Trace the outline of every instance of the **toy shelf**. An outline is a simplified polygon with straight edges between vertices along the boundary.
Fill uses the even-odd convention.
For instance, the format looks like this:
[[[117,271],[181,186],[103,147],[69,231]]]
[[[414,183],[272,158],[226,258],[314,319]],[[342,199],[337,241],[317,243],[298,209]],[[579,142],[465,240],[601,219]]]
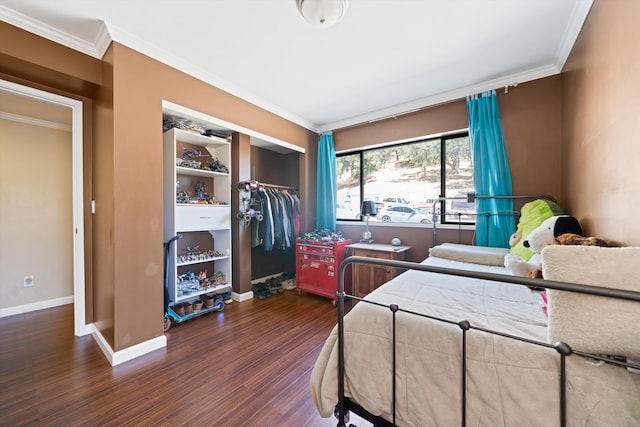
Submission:
[[[177,262],[176,266],[178,267],[197,264],[226,259],[229,259],[229,256],[222,256],[218,257],[213,257],[205,259],[189,261],[181,262]]]

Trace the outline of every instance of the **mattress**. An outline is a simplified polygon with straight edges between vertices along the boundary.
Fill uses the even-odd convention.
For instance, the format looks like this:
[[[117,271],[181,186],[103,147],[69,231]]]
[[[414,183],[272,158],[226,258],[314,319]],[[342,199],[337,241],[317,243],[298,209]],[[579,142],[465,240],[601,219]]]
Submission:
[[[367,296],[366,300],[384,304],[396,304],[402,309],[448,320],[443,321],[397,312],[396,379],[397,394],[396,419],[399,426],[448,426],[461,424],[462,332],[457,323],[465,319],[474,326],[543,342],[547,336],[547,320],[539,293],[522,286],[427,272],[410,270],[396,277]],[[471,329],[467,334],[467,379],[466,396],[467,426],[551,426],[559,424],[559,354],[553,349]],[[391,419],[392,407],[392,315],[388,308],[360,302],[344,317],[345,348],[345,394],[373,414]],[[599,363],[577,356],[569,356],[567,360],[568,384],[567,420],[571,426],[611,426],[638,425],[640,418],[640,376],[617,366]],[[338,401],[337,390],[337,328],[333,329],[319,355],[311,375],[311,393],[321,416],[331,416]],[[431,256],[424,261],[424,265],[506,274],[504,267],[469,263]]]

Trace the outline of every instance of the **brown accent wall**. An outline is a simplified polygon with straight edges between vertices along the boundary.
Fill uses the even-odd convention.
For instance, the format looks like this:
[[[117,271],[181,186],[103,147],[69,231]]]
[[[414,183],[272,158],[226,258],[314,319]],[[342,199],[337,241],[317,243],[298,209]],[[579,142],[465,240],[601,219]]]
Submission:
[[[640,92],[640,56],[637,46],[640,30],[637,19],[640,14],[640,2],[596,0],[562,73],[563,99],[563,141],[562,184],[563,195],[573,214],[582,222],[586,233],[628,245],[640,245],[640,224],[637,213],[640,206],[640,180],[637,175],[640,162],[640,145],[637,140],[640,133],[640,104],[637,97]]]
[[[87,283],[87,320],[92,321],[114,350],[118,351],[162,335],[161,318],[163,275],[162,224],[162,99],[166,100],[306,148],[311,145],[309,152],[314,153],[317,135],[289,121],[116,43],[111,46],[102,61],[87,56],[4,23],[0,22],[0,38],[13,42],[0,44],[0,75],[7,80],[85,100],[85,154],[94,155],[85,166],[85,199],[96,199],[96,214],[92,216],[85,210],[88,238],[87,274],[92,276]],[[300,156],[300,169],[315,175],[315,157]],[[308,185],[301,193],[304,203],[315,210],[315,200],[308,200],[309,189]]]
[[[561,78],[557,75],[509,88],[506,94],[503,89],[497,90],[503,133],[512,176],[513,194],[548,194],[562,202],[561,185],[561,104]]]
[[[4,22],[0,22],[0,40],[11,40],[11,43],[0,43],[0,78],[9,81],[81,101],[83,102],[83,127],[84,201],[92,201],[93,109],[92,98],[98,89],[102,79],[102,66],[101,61],[34,35]],[[93,322],[93,265],[91,261],[93,257],[92,218],[89,202],[85,202],[84,209],[85,248],[85,299],[86,309],[85,318],[88,323]]]
[[[0,72],[49,87],[84,96],[90,96],[101,83],[101,67],[100,60],[96,59],[3,22],[0,22],[0,40],[4,41],[0,46]]]
[[[94,297],[92,304],[94,314],[93,323],[112,348],[114,347],[114,335],[115,285],[114,281],[115,265],[115,242],[114,217],[115,213],[114,196],[114,121],[113,88],[113,48],[109,48],[103,59],[102,66],[103,83],[96,92],[93,111],[94,125],[94,134],[92,174],[93,178],[93,198],[96,202],[96,210],[93,219],[93,257],[91,261],[93,266],[93,293]]]
[[[466,105],[464,99],[443,104],[412,113],[370,123],[339,129],[333,131],[334,144],[336,152],[352,150],[372,145],[381,144],[413,138],[464,129],[468,128]]]
[[[280,117],[252,105],[234,96],[119,44],[113,43],[114,99],[114,243],[115,331],[114,349],[119,350],[153,338],[162,334],[161,321],[162,293],[158,291],[163,284],[162,249],[162,115],[161,104],[163,99],[303,147],[313,143],[313,133]]]
[[[505,143],[511,171],[514,194],[547,194],[557,199],[561,197],[561,77],[554,76],[519,85],[507,91],[497,90],[498,100]],[[336,151],[347,151],[371,145],[404,140],[468,128],[468,118],[465,100],[458,100],[399,117],[334,131],[334,142]],[[412,260],[419,261],[426,257],[427,249],[432,246],[432,230],[412,227],[373,227],[372,232],[376,241],[387,243],[394,237],[399,237],[403,243],[414,248],[407,256]],[[358,241],[364,228],[362,223],[343,223],[338,227],[345,237]],[[438,232],[438,241],[458,241],[458,230]],[[461,242],[470,242],[472,232],[463,232]]]
[[[252,259],[251,242],[251,229],[244,226],[242,221],[232,218],[232,240],[233,244],[232,249],[233,258],[232,267],[233,274],[232,279],[233,292],[243,293],[251,290]],[[232,182],[235,183],[251,179],[250,173],[252,158],[251,154],[252,152],[249,136],[242,134],[234,133],[232,137],[232,148],[231,152],[232,164]],[[239,193],[236,188],[232,188],[231,199],[232,215],[244,208],[240,203]]]

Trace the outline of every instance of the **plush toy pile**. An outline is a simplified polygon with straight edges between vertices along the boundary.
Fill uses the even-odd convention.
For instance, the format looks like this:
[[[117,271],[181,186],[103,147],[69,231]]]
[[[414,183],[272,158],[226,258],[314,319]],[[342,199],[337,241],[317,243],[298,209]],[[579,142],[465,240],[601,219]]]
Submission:
[[[530,260],[536,253],[523,244],[533,230],[537,228],[548,218],[565,214],[567,213],[553,201],[544,199],[538,199],[522,205],[521,212],[516,231],[510,238],[510,248],[509,253],[505,256],[504,265],[513,275],[526,276],[531,270],[539,265],[539,259]],[[535,267],[531,268],[530,261]]]
[[[523,260],[528,261],[535,253],[523,245],[524,241],[529,233],[541,225],[543,221],[550,217],[565,214],[567,213],[553,201],[544,199],[538,199],[522,205],[521,213],[515,233],[511,235],[509,253]]]
[[[511,250],[505,257],[505,267],[514,275],[542,278],[540,253],[545,246],[558,244],[567,245],[608,246],[604,240],[593,237],[584,237],[582,227],[577,219],[567,214],[553,202],[546,200],[537,200],[523,206],[517,231],[511,238]],[[520,243],[526,252],[519,248]]]

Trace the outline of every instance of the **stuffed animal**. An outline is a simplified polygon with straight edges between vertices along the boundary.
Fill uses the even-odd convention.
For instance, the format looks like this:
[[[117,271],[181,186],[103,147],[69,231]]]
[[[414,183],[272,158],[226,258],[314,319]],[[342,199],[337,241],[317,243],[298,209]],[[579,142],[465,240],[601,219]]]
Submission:
[[[553,216],[562,215],[567,213],[553,201],[546,199],[537,199],[523,205],[520,211],[520,216],[516,231],[511,236],[509,253],[506,258],[505,263],[508,258],[527,261],[534,255],[533,251],[523,245],[524,240],[526,240],[530,232],[540,226],[544,220]]]
[[[533,255],[527,260],[508,254],[505,257],[505,266],[513,275],[522,276],[530,276],[536,273],[540,268],[541,261],[540,256],[540,252],[546,245],[555,243],[558,236],[568,233],[582,236],[583,232],[581,227],[577,219],[568,215],[559,215],[557,216],[552,216],[543,221],[541,225],[530,232],[527,237],[523,242],[523,246],[532,251]]]
[[[571,245],[594,246],[606,247],[610,246],[603,240],[595,237],[587,237],[577,234],[569,232],[570,233],[564,233],[556,237],[549,243],[547,243],[540,247],[541,242],[529,243],[530,247],[541,252],[544,247],[550,245]],[[534,278],[543,278],[542,269],[541,264],[538,268],[528,273],[528,276]]]
[[[607,242],[601,239],[594,237],[586,237],[571,233],[566,233],[556,237],[554,244],[563,245],[573,245],[592,246],[607,247],[609,246]]]

